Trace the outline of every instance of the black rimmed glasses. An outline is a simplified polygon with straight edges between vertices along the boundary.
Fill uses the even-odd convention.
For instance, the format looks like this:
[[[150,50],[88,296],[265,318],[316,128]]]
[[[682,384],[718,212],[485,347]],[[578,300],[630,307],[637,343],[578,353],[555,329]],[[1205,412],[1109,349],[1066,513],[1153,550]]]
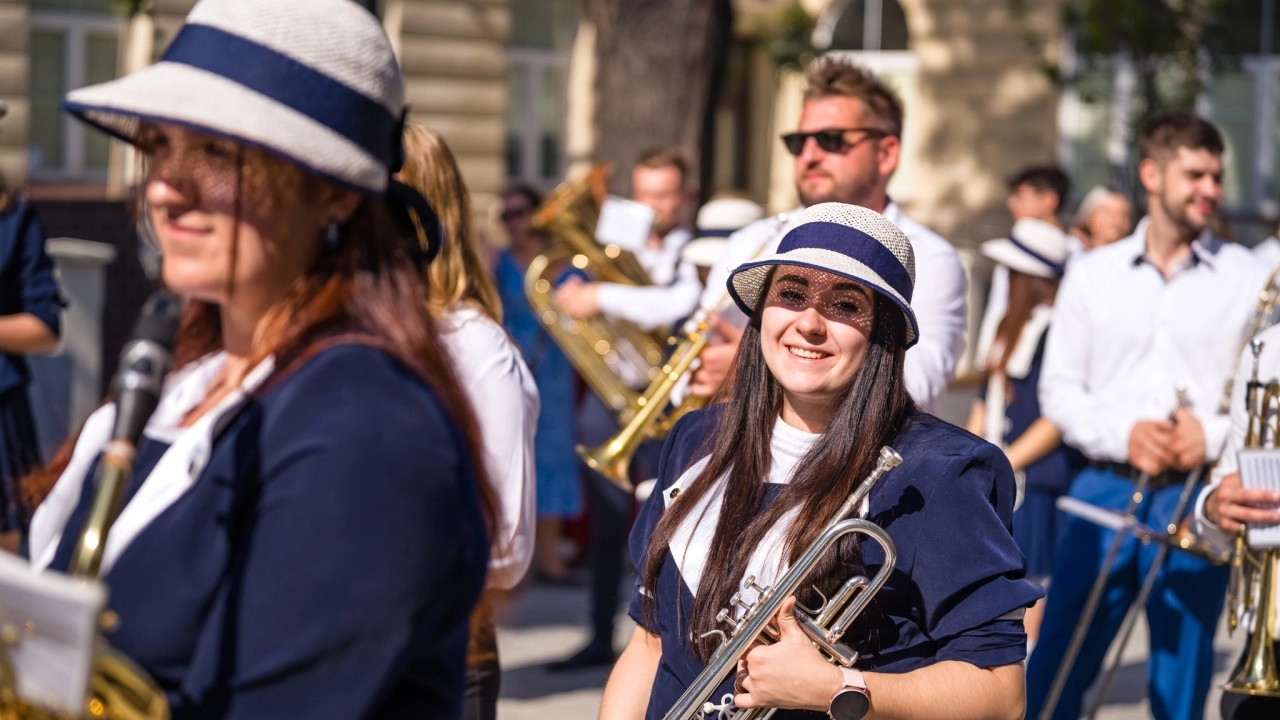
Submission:
[[[797,132],[783,135],[781,138],[789,153],[796,157],[801,154],[808,139],[813,138],[824,152],[833,153],[843,153],[868,139],[881,139],[892,134],[878,128],[866,127],[857,127],[853,128],[842,128],[825,129],[812,132]],[[846,136],[850,133],[865,133],[862,137],[852,142],[847,141]]]

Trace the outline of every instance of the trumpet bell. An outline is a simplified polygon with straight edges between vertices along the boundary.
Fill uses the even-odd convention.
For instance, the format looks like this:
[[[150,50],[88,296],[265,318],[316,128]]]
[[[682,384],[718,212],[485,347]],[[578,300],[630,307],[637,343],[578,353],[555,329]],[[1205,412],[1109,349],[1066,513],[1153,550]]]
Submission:
[[[629,466],[631,457],[634,453],[634,448],[622,447],[617,437],[590,449],[580,444],[575,446],[575,450],[587,466],[613,484],[628,493],[634,492],[629,477]]]
[[[1263,552],[1258,582],[1257,616],[1242,667],[1223,688],[1226,692],[1265,697],[1280,697],[1280,670],[1276,662],[1276,646],[1274,638],[1276,615],[1275,611],[1276,573],[1280,549],[1272,548]]]

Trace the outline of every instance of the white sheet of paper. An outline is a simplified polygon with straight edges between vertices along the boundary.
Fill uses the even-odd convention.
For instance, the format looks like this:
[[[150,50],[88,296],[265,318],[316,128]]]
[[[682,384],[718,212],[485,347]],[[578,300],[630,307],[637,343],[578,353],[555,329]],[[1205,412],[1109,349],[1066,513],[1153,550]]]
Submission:
[[[97,635],[98,620],[105,604],[106,592],[101,582],[74,578],[52,572],[36,573],[26,561],[0,550],[0,625],[10,625],[17,631],[18,641],[15,646],[0,647],[14,670],[20,695],[29,702],[60,712],[80,716],[84,710]]]
[[[1242,486],[1247,489],[1262,489],[1280,491],[1280,449],[1241,449],[1238,453],[1238,462]],[[1249,524],[1247,533],[1249,547],[1280,547],[1280,524],[1261,525],[1257,524]]]
[[[613,195],[607,197],[601,208],[595,234],[596,240],[603,245],[616,245],[624,250],[635,253],[643,249],[647,241],[655,215],[654,210],[648,206]]]

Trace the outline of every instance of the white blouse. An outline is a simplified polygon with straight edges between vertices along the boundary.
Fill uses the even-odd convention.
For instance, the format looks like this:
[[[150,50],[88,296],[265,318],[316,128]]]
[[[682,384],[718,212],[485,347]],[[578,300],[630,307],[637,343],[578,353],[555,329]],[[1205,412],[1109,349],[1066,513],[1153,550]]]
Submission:
[[[454,363],[459,381],[473,408],[481,435],[485,467],[499,504],[500,526],[497,530],[489,566],[488,587],[502,589],[514,587],[526,573],[532,558],[536,515],[536,477],[534,438],[540,403],[535,382],[518,349],[503,328],[474,308],[459,304],[446,313],[440,322],[441,338]]]

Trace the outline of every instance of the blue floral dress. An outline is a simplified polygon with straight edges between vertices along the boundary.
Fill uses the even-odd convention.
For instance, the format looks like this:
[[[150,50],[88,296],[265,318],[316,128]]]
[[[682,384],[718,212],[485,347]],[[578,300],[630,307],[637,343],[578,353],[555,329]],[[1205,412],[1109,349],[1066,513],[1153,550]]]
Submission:
[[[503,324],[520,349],[527,365],[533,374],[541,400],[535,439],[535,459],[537,478],[537,510],[539,517],[573,518],[582,512],[582,494],[574,445],[573,421],[576,392],[575,372],[568,359],[544,329],[529,304],[524,289],[524,273],[510,252],[503,252],[499,257],[495,271],[495,279],[503,307]]]

